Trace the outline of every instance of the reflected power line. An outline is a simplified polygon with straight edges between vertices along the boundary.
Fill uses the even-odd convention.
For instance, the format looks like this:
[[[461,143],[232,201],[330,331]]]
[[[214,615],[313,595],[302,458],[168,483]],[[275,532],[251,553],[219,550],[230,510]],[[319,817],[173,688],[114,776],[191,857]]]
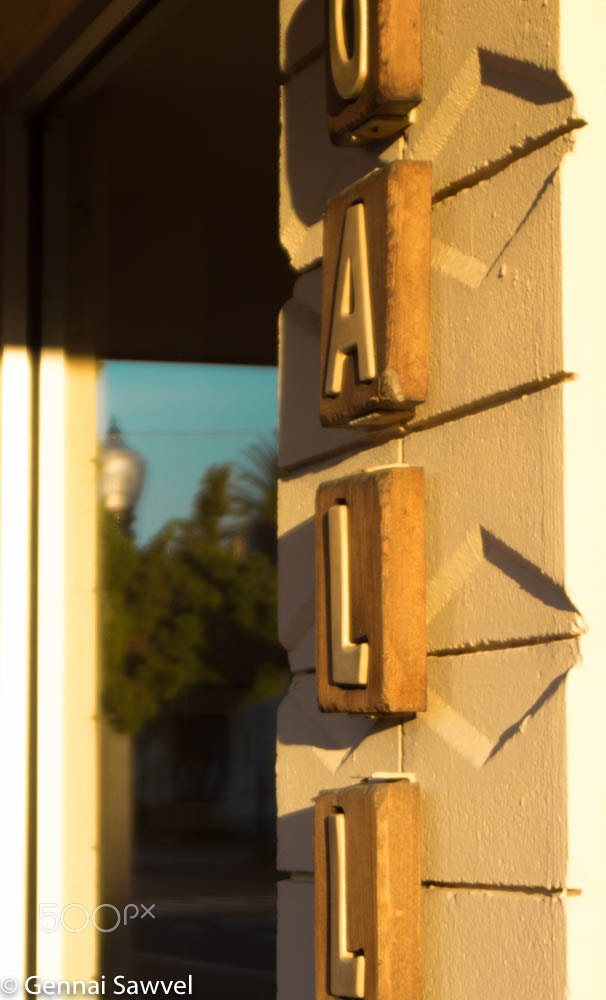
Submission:
[[[276,430],[275,426],[271,427],[236,428],[207,430],[135,430],[125,429],[123,433],[126,437],[143,436],[177,436],[204,437],[227,436],[239,436],[243,434],[250,434],[271,433]]]

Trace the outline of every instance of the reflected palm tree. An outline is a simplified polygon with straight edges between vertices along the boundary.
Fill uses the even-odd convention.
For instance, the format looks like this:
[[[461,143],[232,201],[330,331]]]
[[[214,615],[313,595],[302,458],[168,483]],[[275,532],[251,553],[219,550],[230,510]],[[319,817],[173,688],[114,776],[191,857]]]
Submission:
[[[277,435],[272,437],[258,440],[243,451],[243,462],[236,468],[231,492],[234,512],[238,520],[238,530],[240,537],[245,539],[246,547],[250,550],[264,553],[275,563],[277,559],[277,491],[278,469]]]

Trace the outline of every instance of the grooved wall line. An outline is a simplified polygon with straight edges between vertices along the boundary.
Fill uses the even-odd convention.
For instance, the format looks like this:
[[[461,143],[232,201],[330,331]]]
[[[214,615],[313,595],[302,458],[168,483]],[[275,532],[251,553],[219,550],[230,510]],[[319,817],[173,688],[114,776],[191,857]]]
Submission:
[[[328,462],[332,459],[356,454],[367,447],[369,450],[387,441],[399,438],[404,440],[410,435],[480,413],[521,398],[577,379],[576,373],[564,371],[544,378],[521,384],[511,388],[434,415],[407,426],[397,425],[379,432],[369,432],[368,443],[361,448],[359,444],[347,444],[319,453],[312,455],[305,459],[279,467],[279,473],[281,478],[310,469],[316,464]]]
[[[534,139],[528,140],[523,146],[513,149],[507,154],[451,183],[433,194],[432,203],[436,204],[448,198],[456,196],[460,191],[470,188],[481,182],[492,178],[517,161],[531,155],[563,136],[583,127],[587,124],[586,120],[574,117],[568,119],[559,126]]]

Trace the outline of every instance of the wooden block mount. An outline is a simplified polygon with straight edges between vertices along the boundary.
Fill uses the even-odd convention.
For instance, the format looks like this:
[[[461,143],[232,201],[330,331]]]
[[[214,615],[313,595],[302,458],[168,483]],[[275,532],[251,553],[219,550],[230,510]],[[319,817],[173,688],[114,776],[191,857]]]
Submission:
[[[400,715],[426,710],[425,548],[424,529],[424,475],[422,469],[396,466],[376,470],[322,484],[316,495],[316,666],[318,700],[321,710],[378,715]],[[344,684],[335,677],[336,658],[341,652],[335,639],[335,618],[340,606],[344,605],[350,653],[355,646],[367,647],[366,677],[356,684]],[[329,538],[330,510],[342,504],[347,508],[346,594],[337,592],[339,583],[331,557],[335,552],[334,538]]]
[[[390,137],[407,125],[409,111],[420,102],[422,97],[421,24],[421,0],[326,0],[326,36],[328,43],[327,74],[327,102],[328,124],[331,140],[338,145],[363,144]]]
[[[374,171],[329,201],[324,218],[320,408],[320,419],[324,426],[369,428],[409,418],[427,395],[429,360],[431,201],[431,164],[427,162],[400,161]]]
[[[346,951],[358,959],[357,980],[359,988],[356,992],[367,1000],[420,1000],[422,993],[421,942],[421,851],[419,786],[414,783],[402,780],[366,783],[321,794],[315,803],[315,914],[316,1000],[327,1000],[336,995],[339,969],[334,968],[335,921],[337,917],[335,891],[336,873],[330,869],[335,860],[330,827],[335,816],[342,816],[345,904],[340,929]]]

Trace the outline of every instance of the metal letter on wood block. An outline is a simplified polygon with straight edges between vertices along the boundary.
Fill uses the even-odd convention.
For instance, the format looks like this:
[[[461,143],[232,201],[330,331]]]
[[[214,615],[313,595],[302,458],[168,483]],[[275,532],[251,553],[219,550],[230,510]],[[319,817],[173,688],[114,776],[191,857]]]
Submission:
[[[426,398],[429,360],[429,285],[430,261],[431,165],[427,162],[399,161],[386,168],[376,170],[329,201],[324,219],[320,418],[325,426],[375,427],[411,417],[415,405]]]
[[[422,93],[421,34],[421,0],[326,0],[328,49],[327,72],[327,103],[329,130],[333,142],[342,145],[367,143],[394,135],[406,125],[410,110],[421,101]]]
[[[402,780],[366,783],[320,794],[315,807],[315,914],[316,1000],[327,1000],[332,997],[371,1000],[420,1000],[422,993],[421,946],[421,879],[419,786],[412,782]]]
[[[424,543],[424,480],[422,468],[388,467],[321,484],[316,497],[316,662],[318,701],[322,710],[372,714],[405,714],[426,709],[425,560]]]

